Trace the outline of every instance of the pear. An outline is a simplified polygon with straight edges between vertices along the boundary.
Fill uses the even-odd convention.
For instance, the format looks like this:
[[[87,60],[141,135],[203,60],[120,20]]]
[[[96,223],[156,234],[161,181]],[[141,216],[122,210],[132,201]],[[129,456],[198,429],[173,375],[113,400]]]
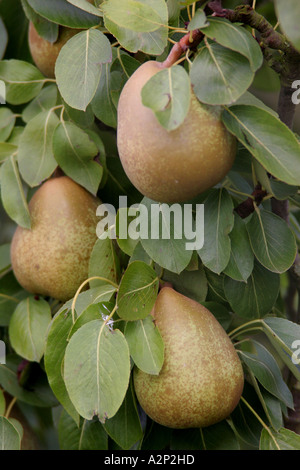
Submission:
[[[52,297],[61,301],[65,301],[73,297],[81,283],[88,277],[89,258],[94,245],[97,240],[96,229],[97,221],[96,210],[101,201],[65,175],[50,179],[41,185],[34,194],[29,203],[32,226],[30,230],[18,226],[11,242],[11,259],[13,271],[18,281],[24,289],[31,293]]]
[[[134,373],[134,386],[137,398],[141,406],[147,415],[159,424],[173,428],[194,428],[210,426],[228,417],[238,403],[242,393],[244,384],[244,376],[242,366],[232,342],[223,328],[210,311],[197,302],[188,298],[169,287],[163,287],[156,300],[152,313],[156,325],[161,334],[165,347],[165,353],[163,367],[158,375],[151,375],[142,371],[135,366]]]
[[[69,39],[82,30],[65,27],[60,27],[59,31],[59,35],[57,41],[53,43],[48,41],[39,35],[32,22],[29,22],[29,28],[28,39],[30,52],[33,60],[35,64],[46,78],[55,78],[55,63],[61,49],[66,43]]]
[[[160,125],[153,111],[142,104],[141,91],[146,82],[164,67],[160,62],[148,61],[141,65],[127,81],[121,93],[118,106],[117,146],[121,162],[128,177],[134,186],[145,196],[156,201],[169,203],[186,201],[204,192],[221,181],[232,167],[236,153],[236,139],[226,129],[221,121],[219,108],[206,106],[200,103],[192,91],[190,107],[184,122],[176,129],[172,131],[168,131]]]

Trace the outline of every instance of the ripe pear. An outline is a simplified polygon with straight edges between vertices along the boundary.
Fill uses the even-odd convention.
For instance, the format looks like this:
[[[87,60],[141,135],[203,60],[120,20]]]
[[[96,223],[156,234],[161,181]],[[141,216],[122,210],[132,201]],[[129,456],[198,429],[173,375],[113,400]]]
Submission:
[[[118,115],[117,142],[119,154],[124,170],[134,186],[144,195],[156,201],[169,203],[186,201],[202,193],[220,182],[231,168],[236,154],[236,139],[227,131],[220,118],[220,110],[215,107],[209,107],[200,103],[192,91],[190,107],[184,122],[176,129],[172,131],[168,131],[160,125],[153,111],[142,104],[141,93],[142,88],[151,77],[163,69],[163,64],[153,61],[148,61],[141,65],[127,81],[121,93],[118,105]]]
[[[242,393],[244,384],[244,376],[242,366],[232,342],[223,328],[210,311],[197,302],[188,298],[169,287],[164,287],[158,295],[152,313],[156,325],[161,334],[165,347],[163,367],[158,375],[151,375],[135,367],[134,372],[134,386],[138,401],[148,416],[161,425],[173,428],[194,428],[209,426],[228,417],[238,403]]]
[[[81,283],[88,278],[89,258],[94,245],[97,240],[96,229],[97,221],[96,210],[101,201],[65,175],[47,181],[36,191],[29,203],[32,226],[30,230],[18,226],[14,234],[11,245],[11,256],[12,268],[18,281],[28,292],[52,297],[61,301],[65,301],[73,297]]]

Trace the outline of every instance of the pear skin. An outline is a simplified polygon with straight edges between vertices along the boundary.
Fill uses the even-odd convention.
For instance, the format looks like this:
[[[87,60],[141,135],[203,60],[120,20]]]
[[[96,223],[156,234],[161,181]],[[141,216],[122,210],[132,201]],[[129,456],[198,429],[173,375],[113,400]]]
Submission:
[[[94,245],[97,240],[96,227],[99,220],[96,216],[96,210],[101,201],[65,175],[57,178],[50,179],[41,185],[31,199],[29,204],[32,226],[30,230],[21,227],[17,227],[11,243],[11,260],[14,273],[18,281],[24,289],[31,293],[52,297],[61,301],[65,301],[73,297],[81,283],[88,278],[89,258]]]
[[[145,196],[156,201],[170,203],[187,201],[211,188],[222,180],[231,168],[236,154],[236,139],[226,129],[221,121],[219,108],[206,106],[200,103],[192,91],[190,107],[184,122],[176,129],[172,131],[168,131],[160,125],[153,111],[142,104],[141,95],[141,90],[148,80],[162,69],[161,62],[149,61],[141,65],[127,81],[121,93],[118,105],[117,145],[120,158],[124,169],[132,184]]]
[[[152,314],[154,321],[162,336],[165,347],[165,353],[163,367],[158,375],[151,375],[142,371],[135,366],[134,373],[134,385],[137,398],[142,408],[151,419],[164,426],[175,428],[194,428],[210,426],[228,417],[237,405],[243,392],[244,380],[243,368],[232,342],[225,331],[210,311],[200,304],[186,297],[169,287],[164,287],[158,295]]]
[[[52,43],[41,37],[36,30],[32,22],[29,22],[29,28],[28,39],[30,51],[32,58],[35,64],[45,77],[50,78],[55,78],[55,64],[58,56],[61,49],[66,43],[69,39],[82,30],[64,27],[60,27],[59,36],[56,42]]]

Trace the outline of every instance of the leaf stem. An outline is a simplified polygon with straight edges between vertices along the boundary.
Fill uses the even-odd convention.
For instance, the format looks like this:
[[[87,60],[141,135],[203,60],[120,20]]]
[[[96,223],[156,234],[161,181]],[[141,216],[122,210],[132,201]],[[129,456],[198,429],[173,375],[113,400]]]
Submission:
[[[118,289],[119,286],[117,284],[110,280],[106,278],[99,276],[94,276],[85,280],[79,287],[73,299],[71,308],[72,316],[73,325],[75,322],[75,308],[76,302],[81,291],[85,286],[87,284],[91,281],[94,280],[100,280],[104,281],[109,284]]]
[[[6,412],[5,417],[6,418],[8,419],[10,415],[11,411],[17,400],[17,397],[14,397],[11,401],[8,407]]]
[[[246,329],[247,332],[249,326],[252,325],[260,324],[262,323],[260,319],[255,319],[257,320],[252,320],[248,322],[241,325],[230,332],[228,333],[229,337],[231,337],[234,335],[235,335],[245,329]],[[249,332],[251,329],[253,328],[249,328]]]
[[[2,296],[2,298],[13,301],[17,303],[19,303],[19,300],[17,298],[1,293],[0,294],[0,299]]]
[[[274,442],[277,449],[281,451],[280,447],[277,442],[269,427],[266,424],[260,417],[257,413],[245,399],[242,395],[241,400],[249,409],[257,419],[263,427],[268,433]]]

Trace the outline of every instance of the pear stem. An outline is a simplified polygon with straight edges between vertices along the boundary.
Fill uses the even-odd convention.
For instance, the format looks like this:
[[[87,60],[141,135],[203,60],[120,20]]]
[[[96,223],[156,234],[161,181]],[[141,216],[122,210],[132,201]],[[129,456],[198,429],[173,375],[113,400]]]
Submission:
[[[202,40],[204,36],[202,32],[198,29],[189,32],[178,41],[172,48],[168,56],[165,61],[161,63],[161,68],[168,68],[174,65],[181,58],[182,54],[185,54],[187,50],[192,48],[196,48]]]

